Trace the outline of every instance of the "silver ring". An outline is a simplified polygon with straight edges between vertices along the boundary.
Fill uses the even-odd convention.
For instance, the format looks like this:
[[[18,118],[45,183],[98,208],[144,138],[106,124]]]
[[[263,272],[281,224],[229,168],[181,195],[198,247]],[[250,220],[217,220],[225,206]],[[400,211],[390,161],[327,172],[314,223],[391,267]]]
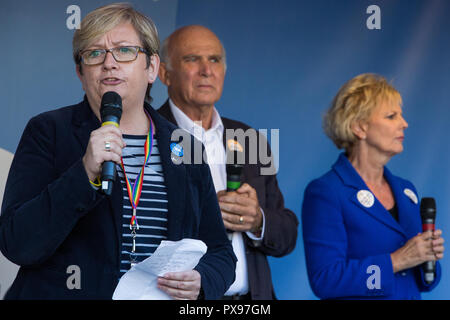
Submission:
[[[112,151],[111,150],[111,143],[108,141],[106,141],[105,144],[105,150],[108,152]]]
[[[243,216],[240,216],[239,221],[240,224],[243,224],[244,220]]]

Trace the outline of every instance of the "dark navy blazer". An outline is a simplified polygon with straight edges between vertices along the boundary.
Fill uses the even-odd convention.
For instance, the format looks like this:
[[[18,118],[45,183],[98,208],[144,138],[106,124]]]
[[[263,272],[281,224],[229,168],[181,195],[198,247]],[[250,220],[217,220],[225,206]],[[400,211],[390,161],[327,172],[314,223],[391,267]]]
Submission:
[[[370,191],[367,186],[344,154],[341,154],[329,172],[308,185],[305,192],[302,213],[304,246],[309,280],[314,293],[319,297],[325,299],[333,298],[368,299],[421,299],[420,292],[432,290],[439,282],[441,274],[440,264],[437,263],[436,280],[429,285],[425,284],[421,268],[417,267],[398,272],[394,274],[390,254],[404,245],[407,241],[421,232],[421,223],[419,199],[415,187],[408,181],[395,176],[385,167],[384,175],[392,190],[398,210],[399,218],[398,223],[374,196],[372,206],[370,201],[359,200],[357,195],[360,190]],[[379,282],[377,286],[376,276]]]
[[[82,162],[91,132],[99,127],[100,123],[94,114],[85,98],[82,103],[41,114],[30,120],[25,129],[13,160],[5,189],[0,220],[0,248],[5,257],[21,266],[16,279],[5,297],[7,299],[110,299],[120,276],[121,228],[123,193],[121,183],[117,176],[111,197],[102,196],[91,187]],[[216,299],[221,297],[234,280],[236,258],[227,238],[208,165],[204,163],[195,165],[174,164],[171,159],[171,135],[175,127],[146,104],[145,107],[154,121],[163,170],[168,192],[168,240],[179,240],[183,238],[200,239],[206,243],[208,250],[195,268],[201,275],[202,288],[206,299]],[[73,265],[78,266],[81,273],[81,289],[68,289],[67,282]]]

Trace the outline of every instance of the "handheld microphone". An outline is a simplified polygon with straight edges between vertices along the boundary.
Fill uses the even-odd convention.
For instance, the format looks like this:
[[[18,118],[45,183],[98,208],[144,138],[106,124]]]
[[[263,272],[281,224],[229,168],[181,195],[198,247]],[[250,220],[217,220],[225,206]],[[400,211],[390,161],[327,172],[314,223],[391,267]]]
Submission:
[[[227,192],[235,191],[242,185],[241,178],[243,166],[242,164],[238,164],[237,158],[238,154],[237,151],[228,151],[227,154],[226,172],[227,178]],[[233,231],[226,228],[227,235],[229,240],[232,241],[233,235]]]
[[[422,228],[423,232],[431,231],[435,230],[436,206],[435,199],[433,198],[422,198],[420,206],[420,211],[422,222]],[[423,263],[422,267],[425,277],[425,281],[428,285],[433,282],[435,277],[435,261],[428,261]]]
[[[232,151],[234,152],[228,152],[227,155],[226,173],[227,175],[227,191],[236,191],[241,185],[241,177],[242,173],[243,165],[237,163],[238,152],[236,151]]]
[[[114,125],[118,128],[122,112],[122,100],[120,95],[113,91],[109,91],[104,94],[102,98],[100,111],[102,126],[110,124]],[[112,161],[105,161],[102,166],[101,181],[101,190],[104,194],[111,195],[113,187],[113,182],[115,178],[116,172],[116,164]]]

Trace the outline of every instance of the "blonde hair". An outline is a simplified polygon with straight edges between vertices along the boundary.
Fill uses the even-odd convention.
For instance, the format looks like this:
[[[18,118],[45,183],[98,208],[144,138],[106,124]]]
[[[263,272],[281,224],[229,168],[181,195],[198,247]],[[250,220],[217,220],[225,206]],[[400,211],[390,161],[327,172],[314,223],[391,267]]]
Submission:
[[[155,25],[152,20],[134,9],[130,3],[114,3],[112,4],[100,7],[89,13],[81,22],[80,29],[76,30],[72,41],[73,51],[73,58],[75,62],[79,67],[80,73],[82,73],[80,53],[87,48],[97,39],[113,29],[119,24],[128,22],[132,24],[140,39],[142,47],[149,53],[146,57],[147,59],[147,69],[150,64],[150,56],[159,54],[159,48],[160,44],[157,30]],[[151,100],[150,93],[151,83],[147,89],[147,100]]]
[[[327,135],[339,149],[345,149],[348,153],[358,139],[353,132],[351,126],[356,121],[364,121],[369,119],[373,111],[378,105],[384,101],[393,101],[401,104],[402,100],[398,91],[383,77],[376,74],[366,73],[357,76],[347,82],[342,86],[333,100],[330,107],[323,118],[323,129]]]

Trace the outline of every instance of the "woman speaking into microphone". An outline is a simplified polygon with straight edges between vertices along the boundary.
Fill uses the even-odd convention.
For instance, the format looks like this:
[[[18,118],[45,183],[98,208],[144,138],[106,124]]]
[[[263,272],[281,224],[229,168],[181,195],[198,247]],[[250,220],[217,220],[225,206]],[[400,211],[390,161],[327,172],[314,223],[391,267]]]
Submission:
[[[409,126],[402,115],[402,100],[398,91],[381,76],[373,74],[362,74],[348,81],[338,92],[324,118],[324,131],[339,149],[344,149],[330,171],[310,183],[305,190],[302,212],[304,242],[307,268],[310,284],[315,294],[321,299],[421,299],[420,291],[431,291],[440,281],[441,269],[438,260],[442,259],[444,249],[441,229],[422,233],[419,198],[413,183],[392,174],[385,166],[391,158],[403,151],[404,130]],[[434,282],[426,283],[421,265],[427,261],[436,261]]]

